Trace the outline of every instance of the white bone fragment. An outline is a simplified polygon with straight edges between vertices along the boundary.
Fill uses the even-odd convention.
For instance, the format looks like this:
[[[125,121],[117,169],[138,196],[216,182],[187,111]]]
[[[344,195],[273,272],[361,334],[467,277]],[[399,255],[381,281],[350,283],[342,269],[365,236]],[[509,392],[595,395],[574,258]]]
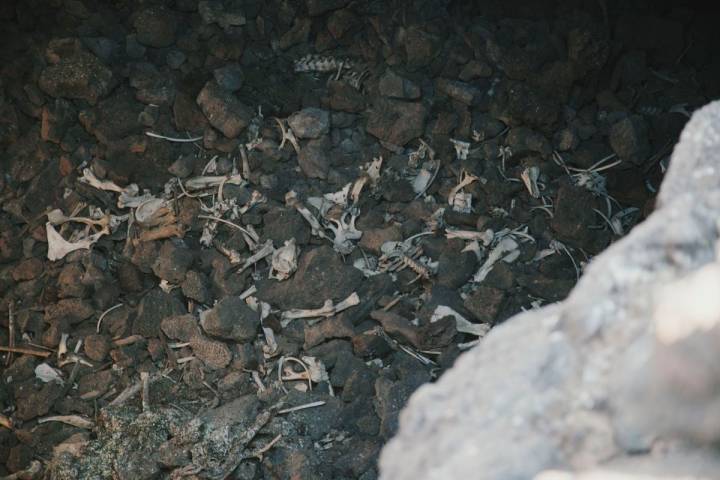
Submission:
[[[383,157],[382,156],[375,158],[370,162],[365,165],[365,170],[370,180],[374,183],[378,181],[380,177],[380,172],[382,165],[383,161]]]
[[[352,188],[349,195],[351,202],[352,200],[352,205],[356,205],[360,199],[360,195],[364,186],[368,180],[372,181],[369,176],[361,176],[352,184]]]
[[[45,383],[48,383],[52,381],[55,381],[63,385],[64,381],[62,377],[62,374],[59,370],[52,367],[46,363],[42,363],[37,365],[34,370],[36,378],[40,380]]]
[[[483,281],[492,269],[495,263],[502,259],[509,262],[517,258],[519,254],[519,244],[509,236],[502,239],[490,252],[485,262],[476,273],[473,278],[474,282],[478,283]]]
[[[285,197],[286,205],[297,210],[310,225],[312,235],[327,239],[328,237],[324,232],[323,227],[315,217],[297,198],[297,194],[293,191],[288,191]]]
[[[470,143],[450,138],[450,142],[453,144],[456,154],[456,158],[459,160],[466,160],[469,152]]]
[[[306,318],[329,317],[360,303],[360,299],[355,291],[344,300],[334,305],[331,299],[326,300],[323,305],[323,306],[317,309],[292,309],[282,313],[281,318],[284,322],[284,327],[291,319],[302,318]]]
[[[446,232],[446,238],[450,239],[457,238],[465,240],[476,241],[481,241],[485,247],[490,245],[493,240],[495,235],[492,229],[488,229],[483,232],[465,230],[447,229]]]
[[[63,423],[83,429],[91,430],[95,427],[95,423],[81,416],[77,415],[60,415],[58,416],[53,416],[41,418],[38,419],[38,423],[40,424],[48,422],[55,421]]]
[[[463,171],[461,175],[460,181],[450,192],[448,196],[448,204],[453,206],[453,210],[460,211],[455,208],[455,198],[460,191],[467,186],[476,181],[480,178],[476,176]]]
[[[329,221],[332,225],[328,225],[328,228],[334,233],[333,246],[336,251],[344,255],[350,254],[354,250],[355,246],[354,241],[359,240],[362,236],[362,232],[356,229],[355,222],[357,214],[350,212],[344,212],[339,221],[331,219]]]
[[[413,189],[416,194],[419,194],[425,191],[433,177],[433,173],[423,167],[413,180]]]
[[[465,333],[483,338],[491,328],[488,324],[472,323],[452,308],[444,305],[438,305],[432,315],[430,322],[434,323],[447,316],[454,316],[456,323],[456,329],[458,332]]]
[[[336,192],[324,194],[323,197],[327,200],[335,204],[345,207],[348,205],[349,194],[352,183],[348,183],[340,190]]]
[[[455,194],[453,200],[452,209],[457,212],[464,213],[471,213],[472,209],[472,194],[464,192],[459,192]]]
[[[239,273],[243,271],[256,263],[264,258],[271,256],[274,250],[272,240],[267,240],[263,246],[255,253],[247,259],[245,261],[242,266],[239,267],[237,271]]]
[[[288,278],[297,270],[298,264],[297,264],[299,249],[296,245],[294,237],[289,240],[284,242],[284,246],[277,249],[273,252],[269,277],[281,281]]]
[[[74,242],[68,242],[56,231],[51,223],[47,221],[46,226],[46,233],[48,244],[48,252],[47,256],[50,261],[55,261],[63,258],[68,254],[76,250],[84,249],[88,249],[104,235],[110,232],[106,229],[82,239]]]
[[[84,168],[83,171],[83,176],[79,177],[78,180],[89,185],[93,186],[95,188],[106,191],[111,191],[121,193],[126,190],[111,181],[103,181],[97,178],[90,168]]]
[[[200,176],[189,179],[184,182],[184,186],[186,190],[191,191],[203,190],[208,188],[220,186],[222,184],[246,185],[247,183],[239,173],[234,175],[226,176]]]
[[[307,366],[310,374],[310,378],[314,383],[327,382],[329,381],[329,376],[326,367],[322,361],[310,356],[302,356],[301,359]]]
[[[154,227],[174,223],[176,219],[174,214],[167,201],[163,199],[153,197],[139,204],[134,213],[136,222],[143,227]]]
[[[540,169],[536,165],[531,167],[525,168],[521,174],[521,179],[526,187],[530,195],[534,198],[540,198],[540,191],[537,183],[540,173]]]
[[[271,307],[268,303],[260,301],[254,296],[251,295],[244,299],[251,309],[259,313],[261,326],[266,340],[266,346],[263,347],[264,353],[266,358],[269,358],[275,354],[278,349],[278,345],[274,335],[274,331],[269,327],[265,326],[263,322],[270,315]]]

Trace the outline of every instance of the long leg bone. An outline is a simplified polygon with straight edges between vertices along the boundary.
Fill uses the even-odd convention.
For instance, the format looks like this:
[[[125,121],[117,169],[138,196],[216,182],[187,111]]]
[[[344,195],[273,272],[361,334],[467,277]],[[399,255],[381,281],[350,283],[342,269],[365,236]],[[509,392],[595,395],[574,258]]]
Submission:
[[[331,299],[326,300],[321,308],[315,309],[293,309],[283,312],[281,316],[282,320],[287,321],[299,318],[306,318],[329,317],[360,303],[358,293],[354,292],[344,300],[336,304],[335,305]]]

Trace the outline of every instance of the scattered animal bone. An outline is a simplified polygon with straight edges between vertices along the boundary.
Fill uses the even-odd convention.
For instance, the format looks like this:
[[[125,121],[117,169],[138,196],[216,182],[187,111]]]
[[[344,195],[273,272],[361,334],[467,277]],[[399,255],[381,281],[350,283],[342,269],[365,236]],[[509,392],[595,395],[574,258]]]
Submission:
[[[435,232],[441,230],[445,225],[444,217],[445,209],[441,207],[436,210],[430,217],[426,222],[427,227],[430,232]]]
[[[450,141],[453,145],[455,149],[457,159],[462,161],[467,159],[469,152],[470,143],[450,138]]]
[[[356,209],[342,212],[339,219],[327,219],[325,226],[299,201],[294,191],[291,191],[286,194],[286,203],[289,207],[294,208],[307,220],[311,227],[312,234],[321,238],[332,240],[334,249],[341,254],[349,254],[355,249],[355,241],[361,238],[362,232],[356,229],[355,222],[358,215]],[[330,207],[325,204],[321,201],[320,206],[321,214],[328,211]],[[331,238],[325,233],[325,229],[329,230],[333,232],[333,238]]]
[[[278,125],[281,132],[282,137],[281,142],[278,148],[282,150],[286,142],[290,143],[298,156],[300,153],[300,146],[298,141],[291,127],[288,125],[286,120],[282,120],[276,117],[273,117]]]
[[[223,255],[230,261],[231,265],[235,265],[241,262],[241,256],[239,252],[226,247],[223,244],[216,240],[213,240],[213,246]],[[201,241],[202,243],[202,236]]]
[[[48,383],[52,381],[55,381],[63,385],[64,381],[62,377],[62,372],[52,367],[46,363],[41,363],[35,367],[35,377],[45,383]]]
[[[124,191],[119,194],[117,204],[118,208],[122,209],[127,208],[137,208],[141,204],[155,197],[146,190],[141,196],[139,193],[139,187],[135,184],[130,184]]]
[[[534,198],[540,198],[540,191],[537,183],[539,178],[540,170],[536,165],[531,167],[525,168],[521,174],[521,179],[526,187],[530,195]]]
[[[432,314],[430,322],[434,323],[447,316],[454,316],[456,323],[456,329],[458,332],[470,334],[482,338],[490,331],[490,325],[484,324],[472,323],[452,308],[444,305],[438,305]]]
[[[495,263],[501,259],[509,263],[515,260],[519,254],[519,246],[517,242],[508,235],[500,240],[496,246],[491,250],[485,262],[474,275],[473,280],[476,283],[482,282],[492,269]]]
[[[87,419],[78,415],[61,415],[59,416],[54,416],[46,417],[38,419],[38,423],[40,424],[48,422],[59,422],[63,423],[83,429],[92,430],[95,426],[94,422]]]
[[[363,78],[368,74],[368,70],[363,68],[361,65],[347,58],[340,59],[330,56],[317,55],[309,54],[294,62],[294,69],[296,73],[309,72],[318,72],[322,73],[335,72],[334,80],[342,79],[358,90],[361,87]]]
[[[503,175],[506,170],[506,161],[511,158],[513,154],[512,150],[508,145],[499,147],[497,158],[501,158],[501,172]]]
[[[284,246],[274,250],[272,254],[271,267],[269,277],[281,281],[288,278],[297,270],[298,264],[297,264],[299,249],[296,245],[294,237],[289,240],[284,242]]]
[[[489,246],[492,242],[495,236],[493,230],[488,229],[482,232],[463,230],[448,229],[446,232],[446,238],[450,239],[455,238],[472,241],[481,241],[485,247]]]
[[[311,231],[312,235],[320,237],[320,238],[329,239],[327,235],[325,234],[322,226],[318,220],[314,216],[298,199],[296,194],[294,191],[290,191],[285,195],[286,205],[291,208],[295,208],[311,226]]]
[[[425,159],[425,158],[429,153],[429,158],[434,159],[434,151],[426,142],[419,138],[420,143],[420,147],[415,151],[411,152],[408,156],[408,166],[412,168],[416,168],[419,164],[420,161]]]
[[[326,300],[321,308],[315,309],[293,309],[286,311],[281,314],[281,319],[283,322],[283,326],[286,326],[290,320],[300,318],[308,318],[329,317],[360,303],[359,295],[354,291],[344,300],[336,304],[335,305],[331,299]]]
[[[188,191],[197,191],[215,187],[219,187],[224,184],[232,184],[242,186],[246,185],[247,183],[240,174],[233,174],[235,175],[223,176],[201,176],[188,179],[184,183],[184,188]]]
[[[145,242],[174,237],[182,238],[186,232],[182,226],[175,224],[165,225],[159,227],[141,231],[137,239],[133,240],[133,244],[137,244],[139,242]]]
[[[242,272],[259,261],[273,254],[274,250],[272,240],[267,240],[259,250],[250,257],[246,259],[244,263],[238,267],[234,267],[237,273],[241,273]]]
[[[149,228],[157,227],[171,224],[176,222],[175,212],[170,206],[168,201],[160,198],[153,197],[145,201],[138,206],[134,213],[136,223],[142,227]]]
[[[311,391],[312,389],[312,382],[310,376],[310,371],[303,361],[291,356],[281,356],[278,362],[278,380],[283,390],[288,393],[283,384],[284,381],[308,381],[307,389]],[[295,363],[303,368],[304,372],[296,372],[289,366],[283,366],[286,361]]]
[[[382,165],[384,157],[380,156],[365,164],[364,167],[361,167],[365,172],[370,180],[374,184],[379,180],[380,176],[380,172]]]
[[[325,73],[329,72],[333,72],[341,68],[351,68],[354,64],[349,58],[339,59],[334,57],[314,54],[308,54],[299,59],[294,62],[294,70],[296,73],[307,72],[321,72]]]
[[[265,326],[263,322],[269,315],[271,311],[271,307],[268,303],[260,301],[254,296],[250,295],[245,300],[248,305],[252,309],[259,314],[261,327],[265,336],[266,343],[263,347],[265,358],[271,358],[278,350],[278,345],[272,328]],[[258,385],[262,385],[261,381]]]
[[[434,274],[437,268],[437,262],[432,262],[426,257],[422,257],[423,252],[421,247],[412,245],[407,241],[403,242],[386,242],[380,247],[384,254],[378,259],[379,272],[396,272],[408,268],[414,271],[417,275],[416,279],[412,280],[410,284],[421,278],[428,279]]]
[[[329,382],[329,376],[326,367],[322,361],[315,358],[311,356],[302,356],[301,359],[307,367],[308,369],[311,381],[315,383]],[[335,396],[332,392],[332,386],[330,385],[330,396]]]
[[[426,190],[433,176],[432,172],[425,168],[422,168],[418,173],[413,180],[413,189],[417,195],[418,194]]]
[[[460,192],[454,195],[452,206],[453,211],[464,213],[472,213],[472,194],[464,192]]]
[[[355,224],[358,214],[354,211],[349,211],[342,214],[339,220],[329,219],[330,224],[326,227],[334,233],[333,246],[336,251],[345,255],[352,253],[355,247],[355,241],[359,240],[362,236],[362,232],[356,229]]]
[[[427,171],[426,166],[430,166],[434,165],[435,169],[432,175],[426,183],[421,191],[417,192],[416,190],[416,195],[415,199],[422,197],[427,191],[430,187],[434,180],[437,176],[439,172],[441,165],[441,161],[436,161],[431,156],[431,160],[424,165],[422,171]]]
[[[50,261],[56,261],[63,258],[68,254],[76,250],[84,249],[88,249],[103,236],[110,233],[107,227],[100,231],[85,238],[72,242],[65,240],[54,228],[51,222],[46,222],[46,233],[48,245],[48,252],[47,256]]]
[[[125,189],[119,186],[111,181],[104,181],[97,178],[90,168],[84,168],[82,177],[78,177],[79,182],[85,183],[95,188],[106,191],[112,191],[118,193],[124,193]]]

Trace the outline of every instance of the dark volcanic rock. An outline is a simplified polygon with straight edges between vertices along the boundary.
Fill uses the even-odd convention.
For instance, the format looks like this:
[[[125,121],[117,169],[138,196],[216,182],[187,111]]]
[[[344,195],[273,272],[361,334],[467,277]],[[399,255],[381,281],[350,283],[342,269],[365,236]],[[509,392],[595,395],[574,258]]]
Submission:
[[[44,106],[42,111],[41,128],[41,139],[55,143],[60,143],[63,139],[66,133],[77,119],[77,112],[70,102],[61,98],[57,98],[54,102]]]
[[[205,24],[217,23],[220,27],[225,28],[232,26],[241,26],[246,24],[246,20],[243,5],[230,2],[224,2],[213,0],[202,0],[197,5],[197,10]]]
[[[273,280],[262,280],[257,283],[258,290],[257,297],[273,305],[283,309],[300,308],[320,308],[327,299],[331,299],[335,302],[343,300],[354,291],[358,290],[364,280],[363,274],[352,266],[344,264],[339,254],[329,246],[324,245],[302,253],[296,273],[288,280],[281,282]]]
[[[446,251],[440,254],[437,275],[437,280],[439,284],[452,288],[458,288],[466,283],[474,273],[477,267],[477,258],[475,254],[471,252],[458,252]]]
[[[210,299],[209,288],[208,290],[209,280],[204,274],[193,270],[187,272],[181,286],[183,295],[202,304],[208,303]]]
[[[436,87],[438,91],[459,102],[466,105],[473,105],[474,100],[478,98],[480,94],[480,90],[467,83],[448,79],[441,78],[436,80]]]
[[[92,54],[85,49],[77,39],[68,38],[51,40],[46,53],[46,57],[50,65],[43,69],[38,80],[38,86],[46,93],[52,96],[73,99],[82,99],[93,105],[102,97],[108,94],[113,85],[113,75],[111,70],[106,67]]]
[[[366,131],[380,140],[399,146],[403,146],[411,140],[421,136],[424,130],[427,113],[426,108],[420,103],[409,103],[393,100],[380,100],[368,116]]]
[[[92,360],[98,362],[102,362],[107,356],[110,350],[111,345],[109,337],[107,335],[99,334],[95,334],[86,336],[84,342],[84,350],[87,356]]]
[[[346,82],[340,81],[330,81],[328,85],[328,95],[326,101],[329,107],[333,110],[344,112],[353,113],[361,112],[365,109],[366,101],[364,95]]]
[[[318,138],[329,133],[330,125],[330,116],[329,111],[311,107],[302,110],[291,115],[288,119],[288,124],[292,129],[297,138],[304,139],[313,139]]]
[[[311,230],[307,223],[295,209],[277,208],[270,211],[263,216],[264,230],[264,237],[273,240],[275,246],[283,245],[285,241],[295,238],[297,245],[306,245],[310,240]]]
[[[640,115],[635,115],[627,117],[612,125],[609,135],[609,140],[613,150],[618,156],[622,160],[630,162],[636,165],[641,166],[650,157],[650,144],[648,138],[648,129],[645,121]]]
[[[308,141],[301,149],[298,159],[299,164],[302,171],[308,178],[316,178],[323,179],[327,178],[328,171],[330,167],[330,159],[329,157],[331,145],[328,135],[319,139]]]
[[[405,33],[403,40],[407,61],[408,68],[417,68],[426,66],[430,64],[438,53],[440,45],[440,40],[437,36],[426,31],[418,27],[410,27]]]
[[[244,80],[244,74],[241,66],[235,62],[214,70],[213,73],[214,77],[219,86],[230,92],[234,92],[238,90],[242,87]]]
[[[392,98],[411,100],[415,100],[421,97],[421,93],[420,88],[414,83],[409,80],[402,77],[389,68],[379,79],[378,88],[381,95]]]
[[[170,316],[179,315],[186,313],[184,305],[174,296],[164,292],[157,287],[146,294],[141,301],[138,310],[137,315],[133,323],[133,333],[148,337],[154,337],[158,335],[160,326],[163,319]]]
[[[467,309],[474,317],[478,321],[482,323],[493,323],[497,320],[497,316],[506,294],[501,290],[495,288],[483,286],[479,286],[476,290],[465,299],[464,304]]]
[[[26,421],[47,414],[55,401],[62,393],[62,387],[59,383],[52,381],[36,389],[32,380],[19,386],[15,391],[15,405],[17,406],[16,415],[19,420]]]
[[[400,411],[405,405],[411,394],[423,382],[420,378],[394,381],[386,377],[381,377],[376,380],[375,385],[375,392],[376,396],[374,400],[375,410],[381,421],[380,429],[380,433],[385,439],[389,438],[395,434],[398,428],[398,419]]]
[[[200,327],[195,317],[191,314],[184,314],[186,315],[181,315],[165,317],[161,322],[161,328],[164,334],[171,339],[186,342],[195,336],[200,335],[201,333]]]
[[[190,340],[190,346],[194,354],[208,366],[215,369],[221,369],[227,367],[232,360],[232,354],[228,346],[223,342],[212,340],[200,335],[195,335]]]
[[[173,12],[163,7],[150,7],[140,11],[137,15],[133,24],[136,30],[136,37],[138,42],[149,47],[161,48],[170,46],[174,43],[177,26],[177,21]]]
[[[249,341],[254,339],[260,326],[259,315],[247,306],[245,302],[238,297],[230,296],[219,301],[213,309],[202,313],[200,323],[204,331],[210,335],[239,342]]]
[[[307,3],[308,14],[311,16],[317,16],[332,10],[336,10],[341,8],[345,6],[349,3],[349,0],[308,0]]]
[[[161,247],[157,258],[153,265],[152,269],[156,276],[173,284],[178,284],[184,280],[187,271],[194,258],[194,254],[190,249],[185,246],[181,240],[166,240]]]
[[[551,224],[561,241],[567,240],[578,242],[585,245],[592,242],[595,233],[586,227],[592,225],[595,221],[596,214],[593,210],[596,204],[595,198],[587,189],[567,184],[563,184],[558,191],[554,217]]]
[[[312,348],[328,340],[343,338],[351,338],[354,333],[353,325],[349,318],[345,316],[334,316],[325,319],[314,325],[305,327],[304,331],[305,335],[305,340],[303,348],[308,349]]]
[[[222,88],[214,81],[208,81],[200,92],[196,100],[202,111],[212,126],[219,130],[228,138],[235,138],[246,128],[253,116],[252,110],[240,101],[230,92]]]

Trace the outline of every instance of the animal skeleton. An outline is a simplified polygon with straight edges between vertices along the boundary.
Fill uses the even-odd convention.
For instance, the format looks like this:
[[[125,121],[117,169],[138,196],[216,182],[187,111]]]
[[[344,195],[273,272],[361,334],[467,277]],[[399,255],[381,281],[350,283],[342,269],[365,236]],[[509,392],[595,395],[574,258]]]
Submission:
[[[295,73],[312,72],[318,72],[322,73],[335,72],[334,80],[343,80],[355,88],[360,89],[364,78],[368,74],[368,70],[363,67],[358,63],[348,58],[339,59],[335,57],[309,54],[295,61],[294,66]]]
[[[421,278],[428,280],[434,274],[437,267],[437,262],[433,263],[426,257],[422,257],[423,251],[421,247],[412,245],[411,242],[387,242],[380,247],[383,254],[378,260],[379,272],[396,272],[404,269],[409,268],[417,274],[416,279],[410,282],[410,284]]]

